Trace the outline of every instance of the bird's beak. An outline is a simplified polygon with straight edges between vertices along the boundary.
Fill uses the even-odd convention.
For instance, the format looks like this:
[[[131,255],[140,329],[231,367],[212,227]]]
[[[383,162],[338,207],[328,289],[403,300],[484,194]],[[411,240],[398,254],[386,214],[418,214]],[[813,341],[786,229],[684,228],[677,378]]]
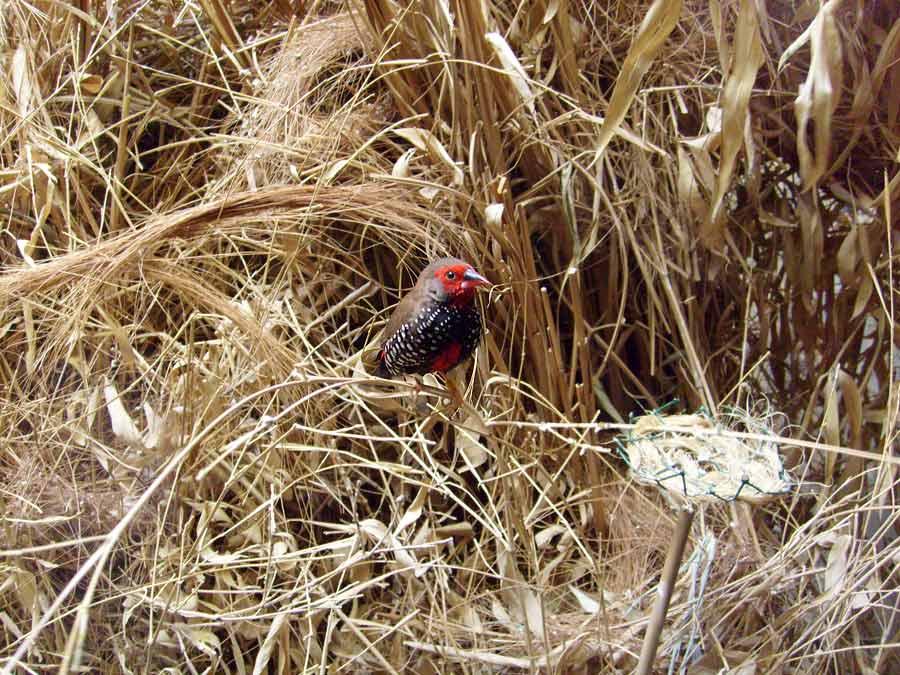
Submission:
[[[462,287],[465,288],[476,288],[480,286],[491,286],[491,283],[483,276],[478,273],[473,269],[469,268],[464,273]]]

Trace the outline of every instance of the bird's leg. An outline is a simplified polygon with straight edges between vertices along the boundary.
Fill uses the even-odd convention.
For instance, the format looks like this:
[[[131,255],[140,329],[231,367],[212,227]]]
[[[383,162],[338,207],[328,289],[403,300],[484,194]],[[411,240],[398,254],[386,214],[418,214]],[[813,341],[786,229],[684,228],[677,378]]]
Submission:
[[[420,412],[423,413],[427,412],[428,408],[428,404],[427,400],[423,400],[422,395],[425,390],[423,383],[418,379],[420,378],[414,376],[412,379],[413,380],[412,393],[413,407]]]
[[[449,374],[445,374],[446,386],[452,402],[445,410],[449,418],[454,413],[461,408],[465,409],[466,405],[465,400],[457,382],[454,377]]]
[[[444,409],[444,413],[450,422],[450,417],[460,409],[463,411],[463,425],[471,430],[475,430],[480,434],[486,435],[490,433],[486,423],[481,414],[475,407],[464,398],[463,391],[460,389],[458,381],[450,375],[446,375],[447,391],[452,396],[452,402],[448,407]]]
[[[445,416],[449,419],[459,408],[463,406],[463,398],[455,381],[445,374],[446,390],[441,390],[436,388],[428,387],[429,393],[438,394],[438,400],[432,409],[434,413]],[[450,403],[445,406],[443,403],[449,393]],[[423,388],[418,391],[426,390]]]

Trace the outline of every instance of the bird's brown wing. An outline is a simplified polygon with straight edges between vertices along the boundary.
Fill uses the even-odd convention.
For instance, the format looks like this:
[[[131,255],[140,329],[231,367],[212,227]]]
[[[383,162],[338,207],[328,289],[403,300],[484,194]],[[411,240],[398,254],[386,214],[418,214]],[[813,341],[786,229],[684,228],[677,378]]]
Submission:
[[[403,324],[415,316],[421,304],[421,294],[416,287],[411,292],[406,295],[396,306],[389,320],[382,333],[381,345],[385,342],[398,331]]]
[[[379,346],[364,350],[361,358],[365,371],[371,374],[377,374],[378,369],[381,362],[381,354],[384,343],[399,330],[404,323],[414,317],[419,301],[419,294],[415,288],[396,305],[387,324],[381,332],[378,342]]]

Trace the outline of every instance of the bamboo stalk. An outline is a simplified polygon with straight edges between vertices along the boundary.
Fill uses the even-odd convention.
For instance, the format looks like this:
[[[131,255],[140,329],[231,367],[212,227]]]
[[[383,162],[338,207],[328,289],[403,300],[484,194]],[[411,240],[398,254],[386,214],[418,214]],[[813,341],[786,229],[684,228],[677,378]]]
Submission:
[[[666,559],[659,585],[658,597],[649,621],[636,673],[638,675],[648,675],[652,672],[652,668],[661,633],[677,575],[689,535],[691,526],[694,516],[694,511],[684,508],[680,512],[673,540]]]

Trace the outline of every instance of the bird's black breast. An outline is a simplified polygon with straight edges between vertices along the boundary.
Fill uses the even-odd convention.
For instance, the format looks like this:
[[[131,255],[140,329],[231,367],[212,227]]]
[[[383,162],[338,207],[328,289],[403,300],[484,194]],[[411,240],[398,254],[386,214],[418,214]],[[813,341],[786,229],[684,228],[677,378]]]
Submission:
[[[449,349],[455,352],[454,344],[459,344],[459,356],[447,370],[464,361],[471,355],[480,340],[482,328],[480,316],[473,303],[465,307],[459,307],[449,303],[435,303],[426,307],[402,324],[382,345],[381,363],[379,370],[388,375],[411,374],[423,374],[435,371],[434,364]]]

